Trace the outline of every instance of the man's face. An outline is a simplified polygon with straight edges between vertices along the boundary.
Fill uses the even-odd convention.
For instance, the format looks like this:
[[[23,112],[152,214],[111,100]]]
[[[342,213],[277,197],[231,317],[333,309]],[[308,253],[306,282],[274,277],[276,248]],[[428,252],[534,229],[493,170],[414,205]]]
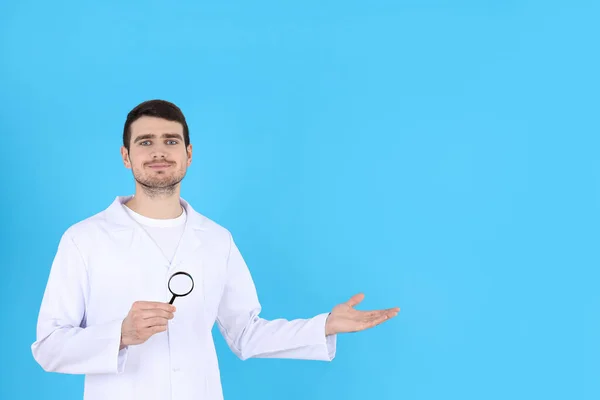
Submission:
[[[191,143],[186,150],[183,134],[183,127],[180,123],[149,116],[143,116],[131,124],[130,148],[128,152],[125,147],[120,148],[125,166],[131,169],[135,179],[144,189],[156,192],[171,192],[184,177],[188,166],[191,164],[192,148]]]

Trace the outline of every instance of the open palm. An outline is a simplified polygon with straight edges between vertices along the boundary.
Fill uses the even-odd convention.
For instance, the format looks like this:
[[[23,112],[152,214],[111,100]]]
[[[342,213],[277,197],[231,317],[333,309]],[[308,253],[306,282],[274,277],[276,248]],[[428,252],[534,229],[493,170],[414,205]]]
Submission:
[[[397,307],[387,309],[370,311],[361,311],[353,308],[364,299],[364,294],[360,293],[353,296],[349,300],[334,307],[329,316],[326,323],[326,335],[341,333],[354,332],[360,331],[374,327],[396,316],[401,309]]]

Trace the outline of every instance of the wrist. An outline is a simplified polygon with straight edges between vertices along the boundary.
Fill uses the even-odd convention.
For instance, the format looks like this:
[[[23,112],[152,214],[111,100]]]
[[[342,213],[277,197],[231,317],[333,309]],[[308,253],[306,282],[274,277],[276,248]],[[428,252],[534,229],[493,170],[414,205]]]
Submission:
[[[328,336],[332,335],[336,333],[332,328],[331,319],[331,314],[330,312],[326,319],[325,328],[325,335]]]
[[[119,350],[121,350],[127,347],[129,345],[125,343],[123,339],[123,335],[121,333],[119,348]]]
[[[124,319],[121,324],[120,340],[119,349],[120,350],[121,350],[126,347],[127,347],[127,345],[124,341],[123,334],[124,330],[124,326],[125,322]]]

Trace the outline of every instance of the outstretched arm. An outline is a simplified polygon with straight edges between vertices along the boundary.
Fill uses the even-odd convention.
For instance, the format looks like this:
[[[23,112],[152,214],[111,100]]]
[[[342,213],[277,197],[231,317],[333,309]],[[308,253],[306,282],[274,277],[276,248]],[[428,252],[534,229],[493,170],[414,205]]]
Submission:
[[[334,307],[331,312],[320,314],[312,318],[289,320],[284,319],[266,320],[259,316],[261,308],[250,272],[232,238],[230,238],[230,248],[228,262],[227,279],[218,312],[217,321],[219,329],[232,351],[241,359],[256,358],[287,358],[331,361],[335,355],[337,334],[365,330],[380,324],[396,315],[401,310],[397,307],[378,311],[360,311],[353,308],[364,299],[364,294],[357,294],[347,301]]]
[[[326,323],[328,319],[329,313],[322,313],[312,318],[291,320],[281,319],[267,320],[260,317],[261,306],[259,302],[253,280],[245,262],[231,236],[228,262],[226,283],[218,311],[217,320],[218,328],[232,351],[241,359],[256,358],[283,358],[331,361],[335,357],[336,341],[336,334],[326,335]]]

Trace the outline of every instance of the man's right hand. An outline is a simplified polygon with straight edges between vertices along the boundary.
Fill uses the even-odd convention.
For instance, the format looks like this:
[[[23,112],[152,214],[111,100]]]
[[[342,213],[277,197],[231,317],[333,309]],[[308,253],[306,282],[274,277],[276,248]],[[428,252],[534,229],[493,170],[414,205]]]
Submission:
[[[127,316],[123,321],[121,329],[121,342],[120,347],[121,349],[129,345],[135,345],[143,343],[150,337],[155,334],[167,330],[167,322],[174,317],[175,307],[167,303],[143,301],[137,301],[132,306]]]

